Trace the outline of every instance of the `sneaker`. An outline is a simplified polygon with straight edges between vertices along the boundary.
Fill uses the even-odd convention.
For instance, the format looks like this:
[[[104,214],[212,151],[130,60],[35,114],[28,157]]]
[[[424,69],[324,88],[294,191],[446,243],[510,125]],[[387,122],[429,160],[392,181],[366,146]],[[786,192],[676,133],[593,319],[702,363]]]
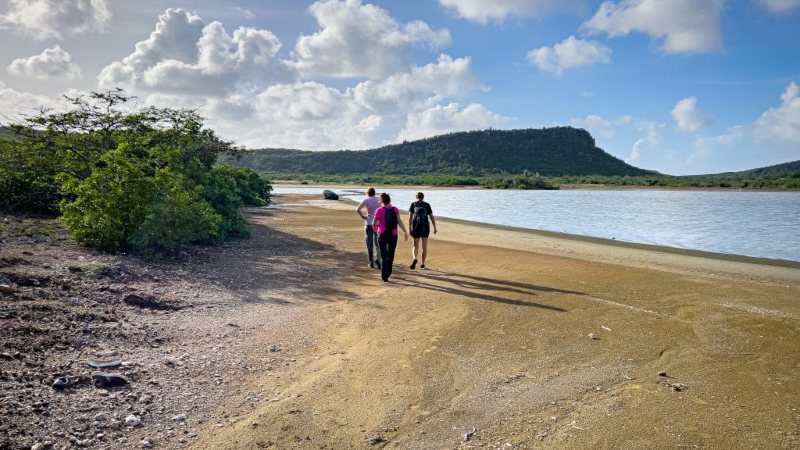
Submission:
[[[368,268],[374,268],[375,266],[373,262],[371,262],[368,264]]]
[[[424,264],[423,263],[420,267],[420,270],[426,270],[429,268]]]
[[[414,270],[416,267],[417,261],[418,263],[417,259],[414,259],[411,264],[410,267],[411,270]],[[424,265],[423,266],[424,268]]]
[[[380,260],[376,260],[374,263],[377,268],[380,269],[382,268]]]

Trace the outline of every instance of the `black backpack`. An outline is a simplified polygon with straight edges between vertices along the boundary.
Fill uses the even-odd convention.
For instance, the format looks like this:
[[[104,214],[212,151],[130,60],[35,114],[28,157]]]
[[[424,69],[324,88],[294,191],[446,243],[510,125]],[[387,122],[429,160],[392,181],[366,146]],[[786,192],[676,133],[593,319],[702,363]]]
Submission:
[[[413,225],[415,229],[422,229],[428,225],[428,211],[423,202],[416,202],[414,205],[414,210]]]
[[[384,218],[385,222],[385,228],[390,231],[397,229],[398,223],[398,219],[396,211],[394,207],[390,208],[385,207],[386,210]]]

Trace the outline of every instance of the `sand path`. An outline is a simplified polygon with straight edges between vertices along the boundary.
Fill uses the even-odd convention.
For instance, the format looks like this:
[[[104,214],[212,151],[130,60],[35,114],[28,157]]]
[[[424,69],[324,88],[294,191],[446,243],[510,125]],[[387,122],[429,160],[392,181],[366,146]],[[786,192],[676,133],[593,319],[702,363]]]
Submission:
[[[796,448],[800,443],[800,271],[791,265],[756,264],[751,260],[709,258],[694,252],[664,252],[641,246],[609,245],[601,241],[509,230],[440,219],[440,234],[431,241],[430,272],[410,271],[406,266],[410,244],[400,243],[393,283],[382,284],[377,272],[366,269],[361,251],[363,231],[350,206],[340,203],[295,207],[304,197],[278,197],[285,207],[248,213],[257,233],[276,230],[316,243],[305,256],[315,266],[314,277],[296,276],[303,289],[291,286],[269,295],[302,308],[291,322],[254,331],[252,339],[295,346],[293,363],[256,376],[250,381],[277,395],[244,408],[236,397],[220,408],[236,418],[229,426],[209,426],[194,445],[198,448],[355,448],[387,445],[408,448],[505,447],[605,447],[624,448],[701,446],[721,448]],[[304,273],[304,263],[295,261],[288,270]],[[274,265],[275,255],[255,255]]]

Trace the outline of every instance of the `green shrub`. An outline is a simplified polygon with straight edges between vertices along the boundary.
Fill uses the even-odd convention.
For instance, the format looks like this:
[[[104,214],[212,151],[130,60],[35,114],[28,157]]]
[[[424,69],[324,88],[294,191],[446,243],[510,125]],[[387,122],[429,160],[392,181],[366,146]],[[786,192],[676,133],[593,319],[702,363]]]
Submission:
[[[167,170],[159,171],[155,178],[160,194],[150,207],[136,233],[133,245],[148,252],[160,253],[173,251],[182,246],[192,243],[215,243],[221,240],[220,229],[223,219],[201,196],[201,188],[193,185],[181,175]]]
[[[250,169],[225,166],[215,167],[215,162],[223,155],[234,157],[243,151],[230,142],[219,139],[212,131],[203,127],[203,120],[195,112],[186,110],[148,108],[131,112],[122,111],[118,106],[129,99],[118,90],[69,99],[74,109],[65,113],[44,113],[26,119],[27,125],[14,127],[21,138],[0,141],[0,208],[12,209],[18,204],[35,204],[37,208],[54,211],[59,204],[63,222],[73,238],[82,244],[109,251],[137,250],[148,253],[170,252],[186,244],[199,243],[218,243],[229,238],[250,236],[250,232],[239,210],[244,204],[262,206],[269,204],[271,187],[269,182]]]

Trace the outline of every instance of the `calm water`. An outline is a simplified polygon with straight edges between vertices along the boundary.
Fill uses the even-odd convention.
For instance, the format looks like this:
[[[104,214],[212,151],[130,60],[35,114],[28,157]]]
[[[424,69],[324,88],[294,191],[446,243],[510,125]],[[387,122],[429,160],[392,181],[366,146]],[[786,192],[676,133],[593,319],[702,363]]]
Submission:
[[[550,191],[427,189],[425,200],[432,204],[434,215],[493,224],[560,232],[632,242],[760,257],[800,261],[800,193],[790,192],[673,191],[649,190],[570,190]],[[388,189],[394,204],[402,209],[407,209],[417,190],[407,189]],[[323,188],[287,188],[277,187],[274,193],[304,193],[321,194]],[[363,196],[360,190],[333,187],[332,190],[345,197],[360,201]]]

